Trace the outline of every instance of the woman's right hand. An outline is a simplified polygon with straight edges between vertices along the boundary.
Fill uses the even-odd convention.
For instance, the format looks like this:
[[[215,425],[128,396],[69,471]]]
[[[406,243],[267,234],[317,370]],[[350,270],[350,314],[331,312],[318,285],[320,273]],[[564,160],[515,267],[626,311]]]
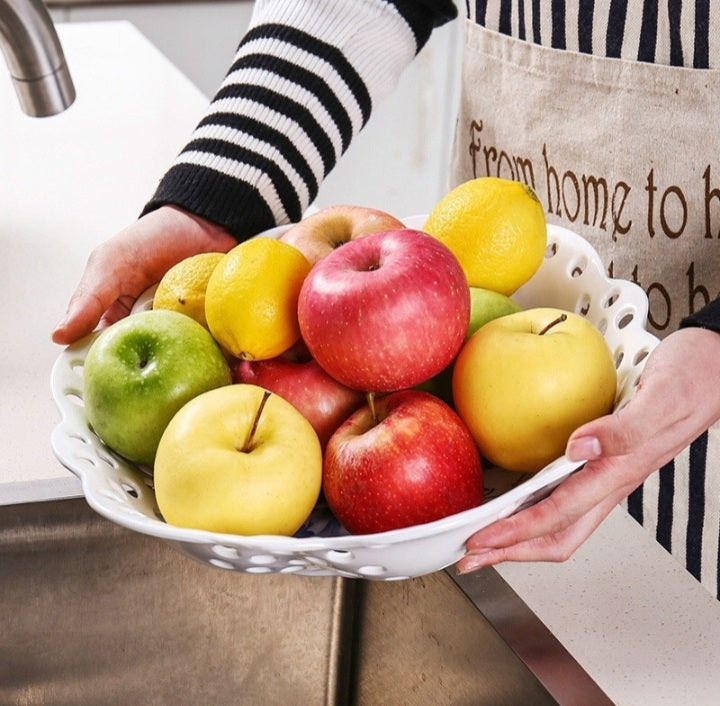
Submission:
[[[52,341],[66,346],[89,333],[98,325],[106,326],[127,315],[140,294],[160,280],[170,267],[189,256],[203,252],[227,251],[237,244],[236,240],[222,228],[174,206],[164,206],[147,214],[94,249],[91,253],[80,281],[70,300],[66,315],[52,333]]]
[[[720,418],[720,399],[717,394],[720,383],[720,333],[697,327],[687,327],[676,331],[664,338],[648,357],[639,382],[629,403],[615,412],[585,423],[571,435],[566,448],[567,459],[586,462],[584,467],[564,480],[547,498],[511,516],[497,521],[480,530],[467,541],[467,554],[458,563],[458,570],[463,573],[506,561],[565,561],[583,543],[612,510],[650,475],[673,458]]]

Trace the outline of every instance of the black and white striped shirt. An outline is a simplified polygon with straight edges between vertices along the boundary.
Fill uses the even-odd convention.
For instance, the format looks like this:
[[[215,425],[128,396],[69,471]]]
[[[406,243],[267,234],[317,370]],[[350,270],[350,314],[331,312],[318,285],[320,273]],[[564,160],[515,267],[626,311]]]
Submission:
[[[369,118],[374,105],[393,90],[402,72],[424,45],[434,28],[447,22],[458,14],[451,0],[257,0],[250,29],[241,42],[229,72],[193,135],[161,182],[146,211],[169,202],[220,224],[240,240],[277,224],[298,220],[317,194],[319,186]],[[555,48],[658,63],[711,68],[720,65],[720,2],[711,10],[709,0],[575,0],[465,0],[468,17],[490,29]]]
[[[240,240],[274,225],[298,220],[317,194],[319,186],[369,118],[374,105],[393,90],[405,68],[425,44],[434,28],[457,15],[452,0],[257,0],[248,34],[242,39],[229,72],[194,134],[161,182],[146,211],[165,203],[173,203],[223,226]]]

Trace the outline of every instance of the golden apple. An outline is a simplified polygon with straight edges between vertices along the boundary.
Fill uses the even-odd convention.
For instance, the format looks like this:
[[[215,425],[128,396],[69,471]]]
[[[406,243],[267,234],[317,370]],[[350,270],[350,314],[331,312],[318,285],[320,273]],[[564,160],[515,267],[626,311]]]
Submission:
[[[592,323],[580,315],[553,308],[534,308],[498,318],[484,325],[465,343],[455,362],[452,385],[455,408],[470,430],[483,456],[492,463],[510,471],[536,472],[563,454],[568,437],[577,427],[612,410],[617,389],[617,374],[611,352],[602,334]]]
[[[162,435],[155,458],[154,475],[156,497],[160,511],[167,522],[177,526],[242,535],[273,534],[291,536],[300,528],[312,511],[319,496],[322,478],[322,458],[320,442],[310,423],[285,399],[253,384],[233,384],[195,397],[175,414]]]

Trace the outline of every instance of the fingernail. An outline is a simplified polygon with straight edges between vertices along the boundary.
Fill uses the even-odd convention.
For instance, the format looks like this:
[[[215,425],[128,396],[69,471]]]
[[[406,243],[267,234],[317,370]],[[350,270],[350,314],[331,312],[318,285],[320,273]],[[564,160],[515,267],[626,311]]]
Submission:
[[[458,575],[462,575],[473,572],[485,567],[489,563],[486,556],[488,552],[484,552],[483,555],[466,555],[456,566],[456,572]]]
[[[571,461],[592,460],[599,458],[602,454],[602,450],[600,442],[596,437],[589,436],[587,437],[580,437],[572,440],[567,444],[566,454]]]
[[[468,549],[463,557],[458,562],[456,565],[456,570],[458,574],[463,574],[468,573],[480,568],[484,565],[484,560],[486,555],[493,551],[493,548],[489,547],[483,547],[475,549]]]

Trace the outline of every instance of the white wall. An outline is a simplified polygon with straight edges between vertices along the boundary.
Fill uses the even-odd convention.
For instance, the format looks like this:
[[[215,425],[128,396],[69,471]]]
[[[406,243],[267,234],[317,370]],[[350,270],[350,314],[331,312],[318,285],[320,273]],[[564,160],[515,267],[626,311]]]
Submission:
[[[354,203],[384,209],[398,216],[427,212],[445,189],[450,141],[454,125],[458,67],[458,21],[436,31],[427,45],[403,76],[397,90],[390,99],[376,107],[369,123],[322,186],[315,204],[320,207],[338,203]],[[249,21],[252,9],[252,2],[237,0],[230,2],[176,3],[113,5],[88,7],[80,5],[51,11],[55,21],[84,22],[124,19],[130,21],[188,77],[205,95],[212,95],[229,66],[236,47]]]
[[[78,22],[129,20],[198,87],[209,97],[221,81],[231,62],[235,49],[249,22],[253,4],[242,0],[230,1],[209,2],[151,3],[88,6],[79,5],[61,9],[53,9],[51,13],[55,21]]]
[[[344,157],[322,186],[317,200],[318,206],[333,203],[352,202],[384,209],[399,217],[428,212],[434,203],[446,191],[449,156],[455,121],[458,77],[457,22],[436,31],[421,53],[405,72],[396,91],[385,103],[377,106],[367,126],[353,142]]]

